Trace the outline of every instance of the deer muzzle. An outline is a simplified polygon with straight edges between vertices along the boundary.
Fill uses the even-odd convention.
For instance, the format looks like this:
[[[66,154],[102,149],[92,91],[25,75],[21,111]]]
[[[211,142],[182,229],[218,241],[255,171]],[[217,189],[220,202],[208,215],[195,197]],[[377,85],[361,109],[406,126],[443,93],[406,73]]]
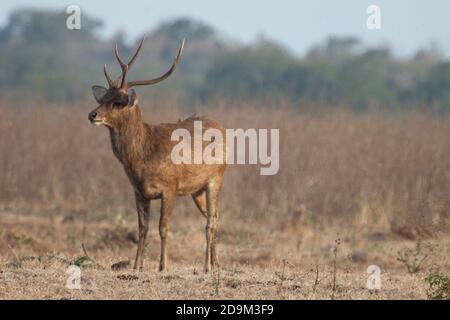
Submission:
[[[91,123],[92,124],[97,125],[95,124],[99,125],[97,124],[103,121],[97,117],[98,115],[99,114],[95,111],[93,111],[88,114],[88,119]]]

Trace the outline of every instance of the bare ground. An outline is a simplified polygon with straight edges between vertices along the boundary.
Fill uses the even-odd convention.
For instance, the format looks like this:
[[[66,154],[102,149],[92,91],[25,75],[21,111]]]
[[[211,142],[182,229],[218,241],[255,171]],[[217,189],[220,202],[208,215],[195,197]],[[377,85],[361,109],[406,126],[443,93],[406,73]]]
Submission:
[[[221,263],[220,268],[205,276],[202,270],[204,248],[203,229],[204,222],[200,216],[174,223],[169,241],[169,271],[162,273],[158,272],[159,238],[154,217],[149,239],[148,253],[143,272],[132,271],[130,266],[116,271],[111,270],[111,265],[123,260],[132,260],[135,250],[135,226],[131,218],[115,222],[86,221],[81,222],[71,216],[53,219],[33,216],[21,216],[3,212],[1,222],[0,299],[427,299],[428,284],[423,279],[437,266],[446,273],[449,269],[449,237],[440,231],[432,237],[419,236],[415,239],[405,239],[405,235],[377,233],[369,234],[359,234],[352,229],[345,232],[336,227],[320,230],[304,225],[273,229],[268,232],[259,232],[255,225],[234,225],[226,219],[221,230],[219,251]],[[405,263],[398,261],[399,252],[409,252],[408,249],[424,260],[417,273],[408,273]],[[67,289],[66,284],[68,278],[67,267],[78,260],[81,265],[81,289]],[[367,267],[374,264],[381,268],[381,289],[373,291],[367,289]],[[94,261],[80,259],[86,254]],[[80,246],[84,241],[86,252]],[[422,244],[417,252],[418,241]]]
[[[151,269],[143,272],[125,271],[117,272],[95,268],[82,268],[81,290],[65,288],[67,277],[66,270],[67,265],[55,263],[45,265],[34,263],[28,263],[19,268],[4,268],[0,272],[2,299],[217,299],[330,299],[333,295],[331,288],[331,269],[322,270],[321,281],[314,291],[314,270],[289,270],[288,280],[282,282],[275,274],[276,266],[261,267],[243,266],[239,268],[222,268],[218,279],[216,273],[205,275],[197,271],[199,267],[185,263],[174,263],[169,272],[161,273],[156,271],[157,267],[156,263],[146,264]],[[411,275],[400,272],[384,273],[381,291],[370,292],[365,286],[366,276],[364,268],[346,272],[337,272],[338,288],[334,294],[335,299],[426,299],[426,286],[423,280],[425,273]],[[109,263],[106,259],[100,262]]]

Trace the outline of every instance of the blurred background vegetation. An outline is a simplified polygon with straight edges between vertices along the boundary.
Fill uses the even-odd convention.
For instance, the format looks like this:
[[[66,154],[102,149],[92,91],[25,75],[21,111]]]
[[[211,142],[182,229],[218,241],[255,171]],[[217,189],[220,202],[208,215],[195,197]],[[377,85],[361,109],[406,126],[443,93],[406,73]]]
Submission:
[[[393,56],[388,47],[367,48],[355,37],[332,37],[312,47],[304,57],[297,57],[275,41],[262,37],[253,43],[245,44],[223,36],[211,26],[189,18],[181,18],[163,23],[153,30],[146,32],[147,41],[141,56],[130,74],[131,78],[149,78],[157,76],[169,66],[182,38],[187,37],[186,50],[178,71],[171,81],[162,83],[155,88],[140,89],[140,94],[152,99],[158,99],[168,95],[175,96],[188,106],[200,102],[209,103],[226,99],[240,101],[285,100],[296,109],[313,102],[335,106],[347,105],[355,111],[376,110],[387,110],[396,111],[418,109],[448,114],[450,101],[450,62],[443,59],[438,49],[432,46],[419,50],[412,58],[402,59]],[[113,44],[117,42],[124,57],[128,57],[136,46],[122,33],[118,33],[110,39],[104,39],[98,35],[103,22],[91,17],[83,16],[81,30],[69,30],[64,27],[67,16],[64,12],[22,9],[12,13],[7,24],[0,31],[0,95],[16,101],[38,97],[52,103],[71,102],[89,96],[91,84],[105,84],[102,71],[103,64],[107,63],[113,72],[119,72],[113,53]]]

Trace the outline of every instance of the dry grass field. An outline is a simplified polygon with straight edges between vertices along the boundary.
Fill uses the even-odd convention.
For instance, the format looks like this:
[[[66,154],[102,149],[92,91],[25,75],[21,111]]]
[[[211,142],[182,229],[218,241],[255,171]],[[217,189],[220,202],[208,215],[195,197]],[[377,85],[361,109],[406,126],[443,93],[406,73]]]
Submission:
[[[16,106],[9,101],[0,101],[0,299],[7,299],[276,299],[424,299],[438,296],[438,288],[448,298],[450,267],[450,119],[415,113],[397,115],[375,114],[355,114],[343,109],[330,110],[322,106],[313,106],[300,113],[281,103],[264,106],[220,103],[214,106],[199,106],[195,112],[216,119],[228,128],[280,128],[280,172],[275,176],[259,176],[259,167],[236,165],[228,167],[220,201],[219,252],[220,268],[207,275],[203,275],[204,241],[204,220],[189,197],[177,200],[169,235],[169,270],[163,274],[157,271],[159,251],[159,202],[153,201],[144,272],[134,272],[126,264],[118,270],[110,269],[113,264],[134,259],[137,237],[137,222],[132,191],[122,169],[112,154],[107,129],[89,126],[86,114],[94,107],[92,102],[63,106],[46,106],[35,100],[28,107]],[[145,120],[152,123],[175,121],[192,113],[183,109],[175,102],[142,105]],[[81,290],[66,289],[67,267],[71,264],[81,265]],[[378,265],[381,270],[381,290],[369,291],[366,286],[368,265]],[[430,276],[437,274],[441,282],[430,290]]]

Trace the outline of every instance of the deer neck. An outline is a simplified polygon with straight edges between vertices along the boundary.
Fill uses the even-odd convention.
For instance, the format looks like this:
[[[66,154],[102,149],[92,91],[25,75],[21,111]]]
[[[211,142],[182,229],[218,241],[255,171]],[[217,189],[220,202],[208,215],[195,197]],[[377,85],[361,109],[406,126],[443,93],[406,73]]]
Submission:
[[[143,158],[146,133],[146,129],[138,106],[137,105],[129,109],[130,110],[121,120],[118,124],[110,128],[110,134],[113,152],[119,160],[125,167],[129,167],[138,160]]]

